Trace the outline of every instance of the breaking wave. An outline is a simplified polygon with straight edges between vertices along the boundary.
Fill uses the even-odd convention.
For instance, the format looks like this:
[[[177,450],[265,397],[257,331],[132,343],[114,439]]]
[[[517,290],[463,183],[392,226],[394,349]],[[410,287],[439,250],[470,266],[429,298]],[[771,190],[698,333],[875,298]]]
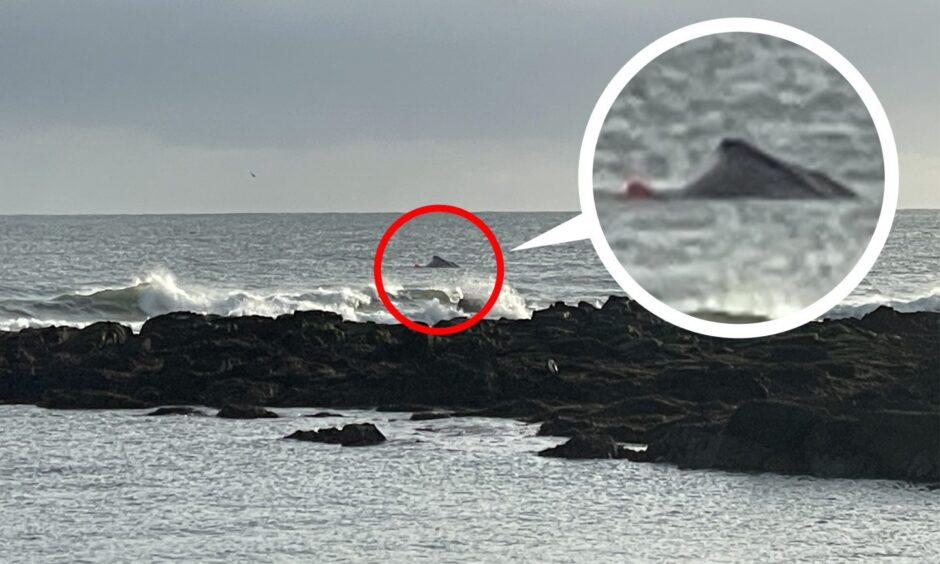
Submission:
[[[381,303],[373,285],[358,287],[323,287],[302,291],[273,291],[220,288],[180,282],[171,272],[155,270],[123,287],[90,289],[39,300],[9,300],[0,302],[0,330],[13,331],[25,328],[57,325],[84,326],[97,321],[115,321],[128,324],[136,330],[149,318],[174,311],[185,311],[226,316],[241,316],[254,315],[272,317],[304,310],[318,310],[336,313],[348,321],[390,323],[397,322]],[[413,319],[431,324],[442,320],[471,315],[480,309],[492,289],[493,281],[465,279],[450,285],[414,289],[393,285],[385,289],[401,311]],[[504,284],[500,296],[489,317],[518,319],[531,317],[531,310],[523,296],[508,284]]]
[[[850,299],[832,309],[827,316],[831,318],[861,317],[873,311],[881,306],[887,306],[899,312],[905,313],[916,312],[931,312],[940,313],[940,286],[937,286],[924,295],[903,299],[891,298],[883,295],[871,296],[861,299],[854,300]]]
[[[0,301],[0,330],[17,331],[25,328],[58,325],[82,327],[97,321],[116,321],[129,325],[137,331],[148,318],[175,311],[185,311],[226,316],[255,315],[273,317],[298,311],[317,310],[333,312],[350,321],[388,323],[397,322],[381,303],[372,284],[356,287],[323,287],[302,291],[269,291],[211,287],[193,283],[182,283],[169,271],[154,271],[121,287],[87,289],[43,299],[11,299]],[[443,320],[472,315],[482,307],[492,290],[492,280],[465,278],[448,283],[428,284],[424,287],[408,288],[392,283],[386,284],[386,290],[399,309],[411,319],[430,324]],[[759,303],[738,297],[734,300],[707,300],[673,305],[694,315],[726,322],[754,322],[788,313],[786,306],[762,296]],[[901,312],[927,311],[940,313],[940,287],[935,287],[923,295],[902,299],[881,295],[853,295],[827,313],[826,318],[862,317],[883,304]],[[498,300],[488,318],[526,319],[531,317],[532,311],[548,305],[526,297],[510,284],[504,284]]]

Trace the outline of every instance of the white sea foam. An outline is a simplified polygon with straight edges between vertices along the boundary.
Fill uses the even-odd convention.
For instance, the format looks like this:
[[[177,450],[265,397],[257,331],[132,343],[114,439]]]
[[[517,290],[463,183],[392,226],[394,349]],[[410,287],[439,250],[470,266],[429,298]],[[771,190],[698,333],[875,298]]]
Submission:
[[[63,325],[82,327],[99,320],[112,320],[127,323],[137,330],[146,319],[169,312],[180,311],[227,316],[241,316],[254,315],[272,317],[304,310],[317,310],[337,313],[348,321],[390,323],[396,322],[378,299],[374,285],[357,288],[342,286],[331,288],[320,287],[303,291],[271,291],[216,287],[195,283],[183,283],[170,271],[159,269],[135,278],[126,286],[89,288],[28,304],[19,304],[17,315],[0,319],[0,329],[9,331],[32,327]],[[407,288],[399,284],[388,284],[386,290],[399,309],[409,317],[430,324],[475,313],[488,297],[494,281],[465,278],[453,285],[441,285],[419,288]],[[529,318],[531,314],[524,297],[508,284],[504,284],[499,298],[489,316],[500,318]]]
[[[865,298],[847,301],[833,308],[826,317],[832,318],[861,317],[873,311],[881,306],[888,306],[897,311],[906,313],[923,311],[940,313],[940,286],[932,289],[928,294],[904,299],[898,299],[883,295],[869,296]]]
[[[382,305],[372,285],[362,288],[318,288],[302,292],[270,292],[210,287],[198,284],[183,284],[168,270],[156,270],[133,280],[128,286],[88,288],[34,304],[32,315],[9,315],[0,319],[0,331],[17,331],[27,328],[58,326],[84,327],[96,321],[113,320],[127,324],[136,331],[151,317],[175,311],[232,316],[254,315],[272,317],[303,310],[317,310],[337,313],[347,320],[360,322],[395,323],[395,319]],[[396,283],[386,284],[386,291],[398,308],[411,319],[430,324],[443,320],[472,315],[482,307],[492,291],[493,280],[462,278],[452,285],[438,285],[420,288],[408,288]],[[722,298],[683,302],[679,309],[700,312],[717,312],[730,315],[775,317],[791,309],[793,305],[773,299],[773,294],[759,293],[741,293]],[[925,295],[906,299],[896,299],[881,294],[852,298],[830,311],[826,318],[862,317],[883,304],[902,312],[928,311],[940,313],[940,285]],[[497,301],[488,318],[529,319],[533,310],[546,304],[531,305],[516,288],[504,283]]]

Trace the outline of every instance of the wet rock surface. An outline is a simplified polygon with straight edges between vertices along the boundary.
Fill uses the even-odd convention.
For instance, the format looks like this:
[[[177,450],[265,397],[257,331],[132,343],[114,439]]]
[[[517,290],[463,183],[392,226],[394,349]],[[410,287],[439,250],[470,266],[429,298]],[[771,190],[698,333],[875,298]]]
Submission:
[[[333,444],[339,444],[343,446],[367,446],[379,444],[385,442],[386,438],[376,426],[370,423],[347,424],[340,428],[329,428],[318,430],[299,430],[285,437],[286,439]]]
[[[574,459],[620,459],[625,458],[639,461],[645,459],[645,455],[630,450],[619,444],[610,435],[591,433],[578,433],[563,444],[538,452],[539,456]]]
[[[686,466],[838,476],[940,481],[937,447],[940,430],[940,314],[900,313],[883,307],[863,318],[811,323],[787,333],[759,339],[731,340],[702,337],[665,324],[628,299],[612,298],[600,308],[559,304],[534,313],[532,320],[486,320],[462,334],[432,339],[399,326],[352,323],[326,312],[300,312],[275,318],[210,316],[181,312],[152,318],[137,335],[116,323],[97,323],[83,329],[60,327],[0,333],[0,402],[36,404],[51,408],[112,409],[181,405],[347,408],[378,408],[386,410],[453,414],[512,418],[541,423],[540,434],[570,437],[579,434],[610,436],[615,442],[646,443],[652,459]]]
[[[681,424],[663,430],[651,442],[647,455],[649,460],[674,462],[684,467],[753,471],[768,471],[790,474],[807,474],[823,477],[902,479],[912,481],[936,481],[940,475],[940,413],[884,410],[836,416],[825,410],[784,402],[761,401],[746,403],[737,408],[725,425]]]
[[[217,417],[229,419],[251,419],[276,418],[279,416],[274,412],[257,406],[234,404],[226,404],[221,407],[217,414]]]
[[[164,406],[166,407],[161,407],[151,412],[147,413],[148,416],[208,416],[205,412],[197,408],[186,406]]]

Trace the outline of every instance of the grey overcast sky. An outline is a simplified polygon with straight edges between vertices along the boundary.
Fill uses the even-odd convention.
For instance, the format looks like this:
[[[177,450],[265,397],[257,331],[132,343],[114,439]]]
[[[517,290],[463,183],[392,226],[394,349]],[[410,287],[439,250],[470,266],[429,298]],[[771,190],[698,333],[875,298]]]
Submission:
[[[901,158],[901,207],[940,207],[940,2],[932,0],[859,5],[857,1],[570,2],[446,2],[439,0],[399,2],[207,1],[0,1],[0,213],[125,213],[403,210],[435,201],[481,210],[575,210],[577,157],[585,123],[599,94],[620,67],[649,42],[674,29],[704,19],[732,16],[764,17],[799,27],[826,41],[854,63],[876,90],[892,122]]]

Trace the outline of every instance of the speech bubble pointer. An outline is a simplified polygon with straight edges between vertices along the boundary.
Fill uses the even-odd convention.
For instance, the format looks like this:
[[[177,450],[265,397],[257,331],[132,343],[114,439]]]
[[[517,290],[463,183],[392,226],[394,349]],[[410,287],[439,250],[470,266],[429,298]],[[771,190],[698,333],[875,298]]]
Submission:
[[[582,213],[571,219],[512,249],[513,252],[523,250],[566,243],[591,238],[591,233],[589,226],[589,219],[586,215]]]

